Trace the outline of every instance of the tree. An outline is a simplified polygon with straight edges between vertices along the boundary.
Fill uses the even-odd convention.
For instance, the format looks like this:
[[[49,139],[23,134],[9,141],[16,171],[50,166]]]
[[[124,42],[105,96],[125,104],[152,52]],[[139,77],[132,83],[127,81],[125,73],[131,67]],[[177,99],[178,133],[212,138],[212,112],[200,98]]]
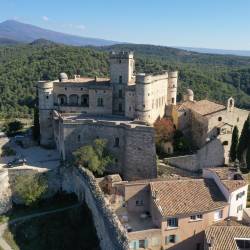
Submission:
[[[38,202],[46,192],[48,187],[47,181],[45,177],[39,174],[29,174],[27,175],[23,175],[16,177],[14,188],[15,194],[23,201],[26,206],[29,206],[33,204]]]
[[[18,120],[14,120],[14,121],[9,122],[4,125],[4,129],[8,136],[14,135],[15,134],[21,130],[22,128],[23,130],[23,124],[19,121]]]
[[[173,147],[174,145],[174,151],[176,152],[180,152],[185,153],[189,151],[190,151],[190,146],[188,141],[184,136],[182,132],[183,131],[177,130],[176,130],[174,134],[173,141],[174,139]]]
[[[236,160],[237,156],[237,150],[239,139],[239,131],[237,126],[235,126],[233,130],[232,137],[231,145],[230,150],[230,157],[231,161],[235,162],[234,161]]]
[[[88,145],[81,147],[78,149],[73,153],[74,157],[74,161],[76,165],[80,165],[88,169],[94,173],[94,174],[101,175],[103,174],[107,166],[108,166],[113,163],[113,158],[109,153],[107,149],[107,141],[103,139],[98,139],[94,140],[93,145]]]
[[[171,119],[163,118],[158,120],[154,123],[155,133],[155,140],[156,144],[161,144],[162,142],[166,142],[172,139],[173,135],[175,130],[173,122]]]
[[[237,153],[237,158],[242,162],[244,161],[243,157],[245,152],[250,146],[250,116],[248,116],[248,117],[244,124],[239,141]]]

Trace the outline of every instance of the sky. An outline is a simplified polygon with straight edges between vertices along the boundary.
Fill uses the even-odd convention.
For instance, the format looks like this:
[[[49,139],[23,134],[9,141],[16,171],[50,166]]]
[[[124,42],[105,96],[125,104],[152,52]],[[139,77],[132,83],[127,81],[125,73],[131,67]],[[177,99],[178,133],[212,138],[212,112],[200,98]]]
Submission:
[[[11,19],[66,33],[87,37],[101,38],[115,41],[172,46],[176,46],[244,50],[250,50],[250,0],[0,0],[0,22]]]

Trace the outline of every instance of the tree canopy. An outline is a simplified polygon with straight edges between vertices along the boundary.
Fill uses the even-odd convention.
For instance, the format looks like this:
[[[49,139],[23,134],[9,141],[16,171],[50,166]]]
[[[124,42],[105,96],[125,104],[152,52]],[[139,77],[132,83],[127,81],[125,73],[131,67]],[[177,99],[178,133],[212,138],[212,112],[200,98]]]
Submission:
[[[74,161],[76,165],[80,165],[88,169],[95,174],[100,175],[102,175],[105,171],[106,167],[113,163],[113,159],[112,155],[108,152],[107,147],[107,140],[103,139],[95,139],[92,145],[89,145],[83,146],[78,149],[73,153],[74,157]]]

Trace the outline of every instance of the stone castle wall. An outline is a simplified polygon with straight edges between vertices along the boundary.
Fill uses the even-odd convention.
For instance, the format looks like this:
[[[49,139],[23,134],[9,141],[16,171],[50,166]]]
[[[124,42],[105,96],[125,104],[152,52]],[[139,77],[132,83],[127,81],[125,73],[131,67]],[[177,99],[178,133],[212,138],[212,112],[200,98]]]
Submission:
[[[57,135],[56,139],[59,151],[63,159],[70,159],[72,156],[72,152],[84,145],[91,145],[95,139],[98,138],[106,139],[108,144],[107,145],[108,149],[115,158],[114,163],[108,170],[111,173],[118,173],[122,175],[124,179],[128,180],[150,178],[156,177],[156,157],[154,141],[154,128],[147,126],[142,126],[138,124],[128,124],[121,122],[86,120],[64,121],[60,120],[56,126],[54,134]],[[120,143],[117,145],[117,141]]]
[[[91,211],[98,237],[100,241],[100,245],[101,249],[106,250],[127,250],[129,249],[127,233],[117,217],[112,210],[107,200],[105,200],[103,193],[100,188],[96,180],[92,174],[87,170],[83,168],[68,167],[61,170],[62,176],[62,190],[69,192],[74,192],[78,197],[78,201],[85,201]]]
[[[1,185],[0,194],[0,214],[7,212],[12,206],[12,202],[19,203],[17,204],[22,204],[22,201],[15,195],[14,190],[15,181],[17,176],[26,175],[37,173],[41,174],[45,174],[48,182],[48,191],[46,195],[46,197],[50,197],[54,195],[60,188],[61,184],[60,177],[59,173],[55,170],[40,169],[36,169],[31,167],[19,167],[17,168],[7,169],[0,172],[0,181]]]
[[[225,160],[224,157],[224,148],[220,141],[221,140],[215,139],[214,140],[208,143],[196,152],[196,154],[187,155],[174,157],[165,158],[164,161],[166,163],[179,168],[191,171],[197,171],[202,169],[203,168],[218,166],[219,166],[223,165]]]

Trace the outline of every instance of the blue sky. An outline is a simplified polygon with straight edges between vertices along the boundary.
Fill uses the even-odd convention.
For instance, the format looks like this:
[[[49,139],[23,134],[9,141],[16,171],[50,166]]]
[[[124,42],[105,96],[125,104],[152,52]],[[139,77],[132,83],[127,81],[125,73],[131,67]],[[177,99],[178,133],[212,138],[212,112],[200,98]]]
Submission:
[[[230,49],[250,50],[250,0],[137,0],[0,0],[0,22],[9,19],[15,19],[20,21],[63,32],[82,36],[95,37],[119,41],[162,45]]]

